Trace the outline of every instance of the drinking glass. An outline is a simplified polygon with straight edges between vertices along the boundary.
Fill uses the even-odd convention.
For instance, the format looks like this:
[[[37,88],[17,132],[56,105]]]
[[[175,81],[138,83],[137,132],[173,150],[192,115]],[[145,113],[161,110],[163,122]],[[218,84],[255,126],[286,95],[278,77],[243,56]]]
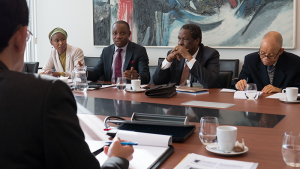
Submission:
[[[81,66],[79,67],[75,67],[72,72],[72,79],[74,87],[74,89],[75,91],[86,92],[88,87],[87,78],[87,66]]]
[[[205,145],[216,143],[217,143],[217,127],[219,126],[218,119],[217,117],[205,116],[206,117],[202,117],[200,121],[199,132],[199,137],[202,143]]]
[[[126,78],[124,77],[117,77],[117,83],[116,81],[117,90],[120,91],[124,91],[126,87]]]
[[[256,100],[258,97],[257,87],[256,84],[252,83],[248,83],[248,85],[247,83],[244,89],[246,98],[248,99],[246,100]]]
[[[282,146],[282,155],[284,160],[287,165],[294,167],[300,167],[300,133],[298,132],[285,132]]]

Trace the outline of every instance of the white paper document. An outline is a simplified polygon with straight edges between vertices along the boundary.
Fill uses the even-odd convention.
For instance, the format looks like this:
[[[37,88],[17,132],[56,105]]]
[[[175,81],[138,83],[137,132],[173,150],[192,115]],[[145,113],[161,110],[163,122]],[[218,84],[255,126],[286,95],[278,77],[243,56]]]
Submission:
[[[247,99],[245,93],[245,91],[236,91],[234,94],[234,99]],[[258,91],[257,92],[259,97],[262,93],[264,92]]]
[[[265,98],[276,98],[274,99],[286,98],[286,93],[278,93],[271,95]],[[300,94],[297,95],[300,96]]]
[[[216,108],[226,108],[236,105],[234,104],[224,103],[212,102],[196,101],[190,101],[183,103],[180,105],[193,106],[207,107]]]
[[[120,139],[138,143],[138,145],[134,146],[133,145],[134,150],[133,157],[129,164],[129,169],[145,169],[152,165],[153,164],[164,155],[165,152],[169,149],[169,145],[173,144],[172,143],[172,139],[171,136],[159,135],[158,134],[140,133],[138,132],[124,131],[121,130],[117,132],[117,135]],[[86,140],[91,152],[93,152],[101,148],[105,145],[105,141],[94,141]],[[96,156],[96,158],[100,163],[101,166],[107,159],[107,156],[103,152]]]
[[[220,92],[236,92],[236,90],[232,89],[223,88]]]
[[[212,158],[204,156],[191,153],[186,156],[174,169],[256,169],[258,165],[258,163],[249,162],[245,162],[233,160],[225,160],[216,158]]]

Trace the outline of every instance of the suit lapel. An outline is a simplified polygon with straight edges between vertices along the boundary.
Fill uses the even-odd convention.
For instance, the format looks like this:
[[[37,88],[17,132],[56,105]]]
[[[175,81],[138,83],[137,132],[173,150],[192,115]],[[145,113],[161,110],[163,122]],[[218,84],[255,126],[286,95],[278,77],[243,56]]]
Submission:
[[[273,86],[280,87],[280,85],[284,79],[286,75],[285,75],[284,71],[286,68],[285,59],[284,61],[284,56],[280,55],[275,67],[275,71],[273,79]]]
[[[108,74],[110,78],[112,75],[111,69],[113,57],[114,52],[115,48],[115,45],[111,45],[110,48],[110,50],[108,50],[108,56],[109,56],[106,62],[106,64],[108,67],[109,68],[104,70],[108,70]]]
[[[261,62],[263,61],[260,61],[258,67],[258,73],[263,85],[262,87],[266,86],[266,85],[270,84],[269,79],[268,72],[267,74],[266,66]]]
[[[123,72],[124,72],[126,71],[128,66],[133,54],[134,48],[134,47],[133,43],[129,41],[126,51],[125,60],[123,68]]]

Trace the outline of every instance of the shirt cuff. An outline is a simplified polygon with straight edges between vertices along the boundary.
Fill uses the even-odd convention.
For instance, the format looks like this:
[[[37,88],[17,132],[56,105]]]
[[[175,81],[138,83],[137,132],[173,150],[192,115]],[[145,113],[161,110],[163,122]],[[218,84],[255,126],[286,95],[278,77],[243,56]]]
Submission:
[[[193,66],[196,61],[196,59],[195,58],[191,59],[191,60],[186,62],[186,63],[190,70],[191,69],[192,69]]]
[[[172,62],[168,62],[166,58],[162,63],[161,66],[161,70],[163,70],[167,69],[171,66]]]

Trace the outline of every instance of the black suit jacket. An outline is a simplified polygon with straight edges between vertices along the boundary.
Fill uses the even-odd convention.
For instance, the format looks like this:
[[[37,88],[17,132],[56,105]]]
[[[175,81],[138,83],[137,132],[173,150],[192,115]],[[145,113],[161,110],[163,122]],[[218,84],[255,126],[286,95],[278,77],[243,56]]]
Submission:
[[[219,73],[220,66],[219,65],[219,55],[218,51],[212,48],[205,46],[201,45],[200,44],[199,49],[198,53],[196,57],[196,61],[193,66],[190,70],[191,78],[191,83],[199,81],[197,82],[201,83],[204,87],[205,88],[211,88],[218,87],[217,81]],[[170,82],[179,85],[185,60],[183,57],[179,62],[177,59],[173,59],[171,66],[167,69],[165,70],[161,70],[161,65],[158,65],[158,66],[153,76],[153,80],[154,84],[158,85],[161,84],[166,84]],[[168,56],[169,55],[171,51],[169,51],[167,55]]]
[[[148,84],[150,80],[149,63],[149,59],[145,48],[141,46],[129,41],[127,48],[126,53],[123,72],[132,68],[130,67],[134,67],[134,70],[136,70],[140,76],[142,85],[143,84]],[[104,81],[111,81],[112,74],[111,69],[112,64],[113,60],[113,56],[115,48],[114,44],[103,49],[102,53],[99,60],[97,64],[92,71],[88,71],[88,80],[97,81],[103,74],[104,76]]]
[[[299,56],[287,52],[283,52],[279,57],[279,58],[275,66],[275,71],[273,79],[273,86],[284,89],[284,88],[289,87],[300,87],[300,60]],[[246,56],[245,57],[243,66],[239,76],[239,80],[242,79],[247,79],[248,77],[248,83],[255,83],[257,86],[257,90],[262,90],[265,86],[270,84],[268,75],[267,70],[267,66],[265,66],[262,62],[258,53],[254,52]]]
[[[84,139],[84,135],[79,125],[79,122],[76,114],[77,110],[76,103],[72,93],[67,85],[63,82],[59,80],[55,80],[51,77],[45,79],[40,76],[11,71],[0,61],[0,88],[2,89],[0,93],[0,131],[1,135],[0,144],[0,168],[12,168],[35,169],[47,168],[64,169],[100,169],[99,163],[91,153]],[[108,168],[112,166],[122,168],[128,168],[128,161],[122,158],[114,157],[107,160],[102,166],[102,168]]]

